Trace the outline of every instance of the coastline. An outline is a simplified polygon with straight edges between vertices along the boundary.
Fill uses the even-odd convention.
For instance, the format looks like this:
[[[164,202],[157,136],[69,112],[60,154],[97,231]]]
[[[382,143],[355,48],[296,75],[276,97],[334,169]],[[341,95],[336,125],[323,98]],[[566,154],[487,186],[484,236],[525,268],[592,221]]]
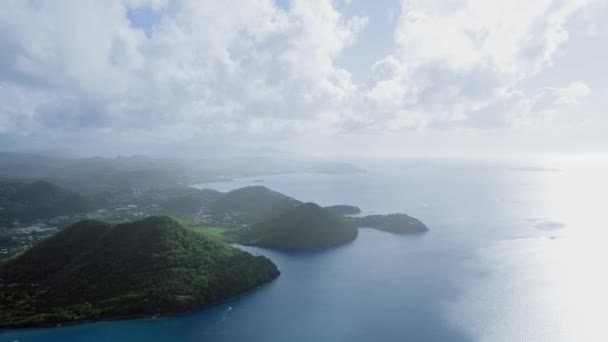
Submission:
[[[260,173],[244,176],[227,177],[223,176],[215,178],[216,179],[186,185],[186,186],[198,189],[204,189],[204,184],[215,184],[228,183],[240,180],[246,180],[250,179],[252,183],[260,184],[265,182],[264,177],[269,177],[287,175],[309,175],[313,174],[326,175],[346,175],[367,173],[370,172],[366,169],[355,167],[351,170],[333,171],[293,171]]]
[[[277,275],[266,280],[249,289],[229,297],[220,299],[216,301],[200,306],[196,308],[182,311],[158,313],[152,314],[144,314],[126,315],[106,317],[97,319],[86,319],[53,323],[45,323],[30,325],[4,326],[0,326],[0,335],[14,331],[21,331],[45,329],[58,329],[71,326],[90,324],[105,322],[134,320],[147,319],[153,319],[173,317],[177,317],[190,314],[208,309],[239,298],[247,295],[273,282],[280,276],[281,272],[279,270]]]

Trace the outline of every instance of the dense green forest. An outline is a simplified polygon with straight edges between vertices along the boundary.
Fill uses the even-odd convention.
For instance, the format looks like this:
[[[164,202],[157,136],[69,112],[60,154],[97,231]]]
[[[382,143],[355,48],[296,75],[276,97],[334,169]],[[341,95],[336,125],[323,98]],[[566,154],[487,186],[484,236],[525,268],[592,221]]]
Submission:
[[[205,236],[186,228],[178,222],[168,216],[151,216],[138,221],[114,224],[102,221],[88,220],[81,221],[61,231],[23,254],[0,265],[0,326],[32,326],[102,318],[172,313],[195,309],[244,292],[272,279],[279,275],[279,271],[270,260],[262,256],[253,256],[212,237]]]
[[[356,226],[346,221],[342,217],[336,216],[314,203],[304,203],[278,216],[255,225],[243,231],[239,241],[243,243],[279,250],[292,251],[307,251],[320,250],[349,242],[356,238],[358,232]]]
[[[94,207],[93,203],[89,200],[78,194],[63,189],[51,183],[44,181],[38,181],[31,183],[0,182],[0,226],[5,225],[10,225],[15,219],[26,223],[34,220],[86,212]]]

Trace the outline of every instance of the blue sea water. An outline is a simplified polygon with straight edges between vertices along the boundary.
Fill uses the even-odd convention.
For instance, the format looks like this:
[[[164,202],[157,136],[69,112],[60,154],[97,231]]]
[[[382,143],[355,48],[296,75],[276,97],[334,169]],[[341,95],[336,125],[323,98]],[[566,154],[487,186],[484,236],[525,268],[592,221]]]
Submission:
[[[405,212],[420,219],[429,226],[430,232],[420,236],[401,236],[363,228],[358,238],[350,244],[323,252],[291,254],[247,247],[248,252],[269,256],[283,273],[276,280],[240,297],[194,313],[170,317],[103,322],[48,329],[1,332],[0,341],[360,341],[608,341],[608,335],[603,319],[608,302],[605,292],[608,284],[604,263],[608,254],[604,247],[607,235],[605,221],[608,167],[605,163],[584,161],[551,163],[547,165],[511,164],[480,164],[460,162],[418,162],[369,163],[366,173],[341,175],[299,174],[246,178],[230,182],[206,184],[202,186],[224,191],[249,185],[262,185],[304,201],[313,201],[323,205],[342,204],[359,205],[365,214]]]

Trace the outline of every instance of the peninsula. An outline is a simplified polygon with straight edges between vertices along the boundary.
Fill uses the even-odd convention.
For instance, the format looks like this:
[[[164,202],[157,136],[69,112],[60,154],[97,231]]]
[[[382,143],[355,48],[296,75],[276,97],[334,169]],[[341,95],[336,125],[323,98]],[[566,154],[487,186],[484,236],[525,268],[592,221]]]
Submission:
[[[253,256],[221,241],[194,232],[168,216],[151,216],[141,220],[116,224],[95,220],[83,220],[65,229],[30,249],[23,254],[0,265],[0,327],[23,327],[53,325],[73,322],[135,316],[147,316],[183,312],[203,307],[245,292],[273,279],[280,274],[276,266],[265,256]]]

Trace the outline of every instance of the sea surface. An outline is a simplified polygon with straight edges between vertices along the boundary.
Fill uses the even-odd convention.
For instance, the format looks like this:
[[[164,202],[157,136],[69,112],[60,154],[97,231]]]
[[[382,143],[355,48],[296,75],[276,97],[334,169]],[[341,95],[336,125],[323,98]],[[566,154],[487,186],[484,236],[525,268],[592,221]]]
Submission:
[[[463,162],[379,162],[363,165],[369,172],[356,174],[295,174],[246,178],[224,183],[210,183],[202,186],[225,191],[249,185],[262,185],[304,201],[313,201],[322,205],[351,204],[361,207],[365,214],[404,212],[425,222],[431,231],[421,236],[401,236],[363,228],[358,238],[350,244],[320,253],[296,254],[274,252],[258,248],[244,248],[252,253],[267,255],[278,265],[282,273],[276,280],[240,297],[194,313],[170,317],[103,322],[48,329],[1,332],[0,341],[278,341],[554,341],[608,341],[607,313],[608,307],[608,223],[608,163],[590,160],[562,160],[543,163],[498,164]]]

